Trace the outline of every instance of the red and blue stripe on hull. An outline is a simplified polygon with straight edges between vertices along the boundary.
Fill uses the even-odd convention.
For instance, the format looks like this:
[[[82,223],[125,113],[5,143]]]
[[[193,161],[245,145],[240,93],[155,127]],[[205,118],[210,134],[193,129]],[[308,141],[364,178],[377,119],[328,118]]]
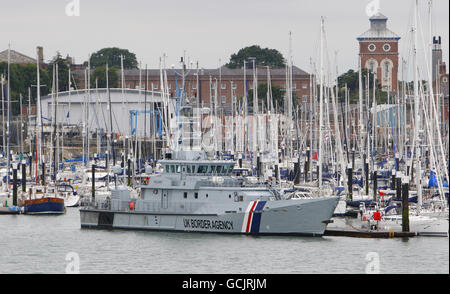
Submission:
[[[255,233],[259,233],[260,227],[262,209],[263,209],[266,203],[266,201],[253,201],[249,203],[249,204],[244,215],[244,219],[241,232],[250,234]]]

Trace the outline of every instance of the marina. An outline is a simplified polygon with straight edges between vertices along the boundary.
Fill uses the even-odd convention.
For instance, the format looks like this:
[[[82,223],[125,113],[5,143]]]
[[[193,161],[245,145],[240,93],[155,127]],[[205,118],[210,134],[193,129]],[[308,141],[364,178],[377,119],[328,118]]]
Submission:
[[[294,64],[295,49],[291,30],[285,38],[286,54],[256,45],[246,47],[231,55],[229,63],[219,62],[219,68],[205,69],[184,52],[176,61],[165,53],[156,58],[159,67],[149,69],[128,50],[112,47],[90,53],[86,62],[78,65],[69,55],[65,58],[59,53],[50,61],[43,59],[43,47],[36,46],[33,58],[20,53],[10,44],[0,55],[2,134],[0,161],[0,273],[232,273],[395,274],[449,273],[449,98],[448,75],[445,60],[448,43],[439,36],[441,29],[433,26],[437,19],[434,1],[412,0],[406,32],[400,35],[391,30],[394,25],[380,8],[366,12],[369,25],[353,41],[358,47],[356,70],[342,71],[333,39],[334,23],[322,15],[314,24],[318,34],[316,38],[308,72]],[[255,253],[265,258],[251,258]]]

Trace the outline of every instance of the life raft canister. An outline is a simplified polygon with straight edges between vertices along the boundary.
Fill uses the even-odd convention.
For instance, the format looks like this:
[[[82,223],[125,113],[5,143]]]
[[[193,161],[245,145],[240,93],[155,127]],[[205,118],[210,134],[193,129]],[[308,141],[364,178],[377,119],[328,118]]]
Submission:
[[[135,204],[132,202],[130,202],[129,205],[129,210],[134,210]]]

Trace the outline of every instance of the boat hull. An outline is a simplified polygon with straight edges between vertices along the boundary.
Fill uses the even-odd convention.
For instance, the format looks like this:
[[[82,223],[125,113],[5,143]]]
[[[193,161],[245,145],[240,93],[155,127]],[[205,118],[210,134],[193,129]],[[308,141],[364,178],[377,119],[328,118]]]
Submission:
[[[24,214],[64,214],[65,212],[64,199],[52,197],[45,197],[37,199],[26,200],[24,204]]]
[[[185,214],[165,212],[135,211],[124,211],[102,210],[87,208],[80,209],[81,228],[116,229],[150,230],[163,231],[217,233],[255,235],[286,235],[309,236],[322,236],[337,204],[338,197],[298,200],[258,201],[249,202],[246,210],[241,212],[232,211],[224,213],[199,213]]]

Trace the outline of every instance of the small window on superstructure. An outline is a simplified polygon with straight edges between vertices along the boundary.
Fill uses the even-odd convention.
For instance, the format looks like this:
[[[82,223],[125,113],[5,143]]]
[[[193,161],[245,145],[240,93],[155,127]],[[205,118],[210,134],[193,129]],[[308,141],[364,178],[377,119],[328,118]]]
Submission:
[[[165,165],[165,172],[167,173],[171,172],[169,170],[169,165]]]
[[[196,191],[194,194],[194,198],[197,199],[198,199],[198,193]]]
[[[171,173],[175,173],[175,166],[174,165],[170,165],[170,169]]]
[[[217,166],[217,170],[215,171],[219,174],[222,173],[222,166]]]
[[[189,165],[186,166],[187,170],[187,173],[190,174],[191,172],[191,166]]]
[[[176,165],[176,173],[181,173],[181,165]]]
[[[189,193],[185,192],[184,193],[184,199],[187,199],[187,194]]]

